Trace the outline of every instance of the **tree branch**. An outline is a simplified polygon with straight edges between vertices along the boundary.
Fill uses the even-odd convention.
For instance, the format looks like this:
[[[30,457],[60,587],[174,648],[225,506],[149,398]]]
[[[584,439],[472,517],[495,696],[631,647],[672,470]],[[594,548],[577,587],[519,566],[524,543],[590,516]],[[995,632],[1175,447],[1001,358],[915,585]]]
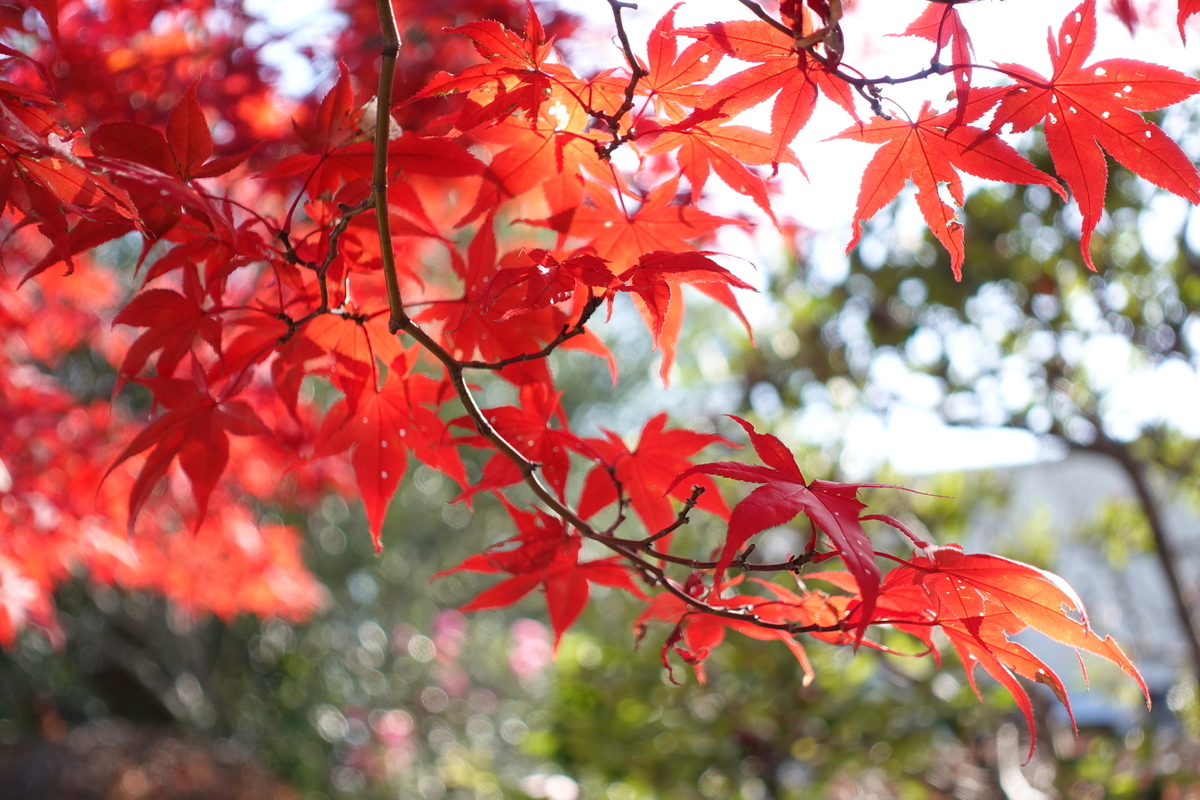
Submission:
[[[393,249],[387,200],[388,174],[388,145],[391,126],[391,107],[396,63],[400,47],[400,41],[391,0],[375,0],[384,41],[376,104],[376,123],[374,135],[374,159],[371,189],[374,200],[386,288],[390,311],[389,328],[394,334],[408,319],[403,307]]]
[[[692,494],[685,500],[683,508],[679,512],[675,521],[669,526],[645,539],[642,544],[647,547],[652,543],[669,535],[680,527],[690,523],[689,514],[694,507],[705,490],[703,486],[697,485],[693,487]]]
[[[590,114],[606,123],[613,138],[612,142],[601,152],[601,156],[606,158],[626,140],[620,133],[620,120],[633,108],[636,88],[641,79],[649,75],[649,71],[642,66],[634,53],[623,23],[622,11],[627,8],[636,9],[637,4],[616,0],[608,0],[613,15],[618,37],[626,60],[630,68],[630,78],[626,86],[622,105],[612,114],[589,109]]]
[[[1191,657],[1191,665],[1195,678],[1200,682],[1200,636],[1197,631],[1196,621],[1182,585],[1178,570],[1179,559],[1165,529],[1157,501],[1147,480],[1145,463],[1135,458],[1125,443],[1115,441],[1104,434],[1100,426],[1096,424],[1096,441],[1085,445],[1071,444],[1076,449],[1107,455],[1119,464],[1133,485],[1134,491],[1151,531],[1155,544],[1156,553],[1167,580],[1167,584],[1181,629],[1187,642]]]
[[[388,154],[388,126],[385,114],[390,114],[390,97],[399,45],[396,24],[389,0],[376,0],[385,42],[378,92],[379,118],[376,129],[373,161],[372,200],[375,210],[390,312],[389,331],[409,335],[444,367],[456,394],[478,432],[519,469],[524,482],[539,501],[582,536],[604,544],[627,561],[649,583],[659,585],[685,602],[694,611],[793,634],[842,631],[843,623],[827,626],[774,623],[760,619],[751,608],[743,610],[714,606],[690,595],[668,578],[662,568],[643,557],[643,552],[652,558],[697,569],[715,569],[715,562],[696,562],[653,550],[648,544],[686,523],[688,513],[701,496],[698,486],[673,525],[644,542],[622,539],[596,530],[550,490],[539,477],[538,464],[527,458],[489,422],[464,377],[465,369],[499,369],[506,365],[545,357],[566,340],[583,332],[586,321],[603,301],[590,298],[579,321],[538,352],[495,362],[461,362],[406,314],[399,288],[387,208]],[[617,19],[622,42],[636,75],[627,92],[627,106],[631,107],[638,73],[645,74],[638,66],[620,22],[620,10],[631,4],[609,0]],[[804,554],[779,565],[742,565],[747,571],[794,570],[812,559],[813,554]],[[629,109],[623,106],[615,121]]]

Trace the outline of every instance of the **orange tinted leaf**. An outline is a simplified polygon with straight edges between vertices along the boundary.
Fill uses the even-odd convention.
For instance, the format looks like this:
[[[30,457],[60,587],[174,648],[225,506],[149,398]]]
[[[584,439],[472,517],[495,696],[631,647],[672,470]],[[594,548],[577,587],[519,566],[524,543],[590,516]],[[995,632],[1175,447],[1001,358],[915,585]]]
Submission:
[[[657,22],[648,39],[647,46],[649,74],[639,86],[653,101],[659,116],[676,122],[687,116],[686,109],[697,107],[706,87],[699,83],[710,76],[724,56],[704,42],[694,42],[679,53],[674,25],[675,6]]]
[[[678,253],[656,251],[640,255],[638,264],[623,272],[619,279],[625,283],[616,290],[631,294],[651,333],[655,348],[662,348],[664,357],[660,372],[665,380],[673,362],[679,324],[683,314],[683,298],[680,284],[691,284],[708,293],[736,314],[749,331],[750,327],[729,288],[733,287],[751,291],[757,291],[708,257],[717,254],[704,251]],[[723,294],[712,292],[714,288],[724,290]]]
[[[754,20],[713,23],[704,27],[681,30],[680,34],[698,39],[718,51],[738,59],[757,63],[743,71],[725,78],[710,88],[700,101],[701,105],[714,107],[731,116],[738,114],[775,95],[771,116],[771,138],[775,162],[787,161],[790,143],[811,118],[819,91],[856,119],[854,93],[849,85],[829,73],[827,68],[807,53],[798,58],[794,51],[795,39],[763,21]]]
[[[562,233],[562,238],[579,237],[585,240],[599,257],[610,263],[610,269],[619,274],[637,263],[642,254],[657,251],[685,252],[696,249],[687,242],[705,237],[723,225],[749,226],[744,221],[709,214],[688,203],[676,202],[678,179],[672,178],[647,193],[640,205],[634,208],[628,198],[614,196],[609,189],[594,183],[587,183],[587,194],[593,205],[569,209],[551,218],[540,220],[526,220],[530,224],[548,228]]]
[[[957,9],[952,5],[929,3],[919,17],[898,36],[913,36],[926,39],[936,44],[940,56],[946,46],[950,46],[949,64],[968,65],[973,61],[974,54],[970,38]],[[970,97],[973,69],[969,67],[953,70],[957,108],[953,124],[962,124]]]
[[[677,151],[676,158],[684,175],[690,182],[694,193],[699,194],[705,186],[711,169],[732,189],[751,198],[774,220],[766,183],[763,178],[747,169],[746,165],[758,165],[790,163],[799,167],[799,163],[790,150],[777,151],[772,144],[771,137],[764,133],[742,125],[721,125],[714,122],[702,122],[678,132],[666,132],[657,137],[647,152],[653,154]]]
[[[963,658],[973,687],[973,669],[978,663],[1014,695],[1036,740],[1031,703],[1013,674],[1050,686],[1070,711],[1062,682],[1044,663],[1009,638],[1029,627],[1063,644],[1101,656],[1116,665],[1136,680],[1149,702],[1149,691],[1137,669],[1111,637],[1100,638],[1091,628],[1081,601],[1072,589],[1058,576],[1019,562],[992,555],[963,553],[958,546],[927,548],[925,554],[890,572],[882,585],[879,605],[874,621],[888,621],[930,643],[927,625],[938,624]],[[871,616],[872,612],[861,610],[853,613]]]
[[[958,122],[971,122],[983,115],[997,101],[995,91],[976,90],[966,110],[935,114],[926,102],[922,107],[917,121],[872,119],[867,125],[851,127],[834,137],[881,144],[866,168],[856,203],[854,233],[846,252],[852,250],[861,238],[863,224],[891,201],[910,179],[917,187],[917,203],[932,233],[950,253],[952,269],[956,278],[960,280],[965,256],[963,228],[956,209],[943,200],[939,190],[943,185],[958,208],[965,200],[960,171],[979,177],[1013,183],[1045,185],[1061,195],[1062,190],[1054,179],[1038,170],[994,134]]]

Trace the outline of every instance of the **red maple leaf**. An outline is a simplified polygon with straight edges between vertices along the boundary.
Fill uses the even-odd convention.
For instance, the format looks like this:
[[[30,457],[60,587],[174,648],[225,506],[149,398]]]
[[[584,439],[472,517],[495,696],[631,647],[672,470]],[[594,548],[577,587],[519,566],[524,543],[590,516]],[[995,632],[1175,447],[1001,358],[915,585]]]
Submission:
[[[663,530],[674,522],[676,515],[668,496],[683,500],[690,495],[689,487],[677,486],[671,481],[681,471],[691,466],[688,457],[707,446],[718,442],[729,444],[723,437],[713,434],[702,434],[682,429],[666,430],[667,415],[663,413],[651,418],[642,429],[637,446],[631,449],[613,431],[605,431],[606,437],[585,439],[584,443],[593,453],[599,463],[588,473],[578,507],[579,515],[586,520],[619,498],[615,480],[650,534]],[[712,481],[702,477],[694,483],[705,488],[697,506],[726,519],[730,512]]]
[[[589,583],[623,589],[644,600],[646,596],[633,582],[630,570],[619,556],[580,563],[578,559],[582,538],[567,531],[563,521],[538,508],[532,513],[519,510],[500,497],[519,530],[518,534],[467,559],[455,567],[435,574],[431,580],[460,571],[491,573],[508,572],[511,576],[479,594],[459,610],[466,612],[504,607],[513,604],[539,586],[543,586],[556,649],[563,634],[578,617],[586,605],[590,593]]]
[[[710,76],[723,58],[723,54],[702,41],[692,42],[681,54],[678,50],[674,22],[674,6],[660,19],[648,37],[647,50],[649,74],[637,86],[653,101],[657,115],[672,122],[679,122],[689,115],[686,109],[697,107],[707,87],[699,82]]]
[[[219,374],[236,375],[250,369],[267,358],[281,347],[281,343],[288,341],[291,331],[286,323],[267,312],[257,310],[241,315],[234,324],[241,326],[237,331],[237,335],[224,349],[221,360],[209,371],[209,379],[214,380]]]
[[[354,411],[360,395],[368,384],[377,385],[377,363],[390,364],[402,356],[403,348],[399,340],[387,330],[386,319],[381,315],[356,314],[356,308],[349,306],[345,315],[322,315],[307,323],[302,330],[302,337],[316,345],[316,350],[331,357],[328,361],[331,375],[338,387],[346,396],[349,410]]]
[[[1200,12],[1200,0],[1178,0],[1177,24],[1182,39],[1186,42],[1186,34],[1185,25],[1190,18]]]
[[[717,562],[714,583],[719,586],[723,574],[743,545],[753,536],[767,529],[786,524],[801,512],[830,539],[835,550],[860,588],[864,618],[859,622],[858,631],[861,638],[878,595],[881,576],[871,541],[862,528],[861,513],[867,506],[856,498],[858,490],[864,488],[903,488],[889,485],[868,483],[849,484],[820,480],[806,481],[789,449],[774,435],[757,433],[749,422],[730,415],[748,433],[757,454],[766,466],[751,465],[734,462],[715,462],[693,466],[680,473],[669,485],[670,491],[694,475],[703,474],[762,484],[736,506],[729,518],[728,533]]]
[[[527,313],[500,315],[485,310],[482,300],[489,297],[489,287],[499,271],[494,228],[494,213],[489,215],[471,240],[466,259],[454,258],[454,264],[464,284],[464,293],[461,298],[432,305],[414,317],[415,321],[441,324],[443,336],[449,341],[451,351],[457,358],[496,361],[516,355],[536,352],[570,326],[573,316],[557,306],[547,305]],[[603,343],[591,330],[562,342],[562,348],[581,350],[607,359],[615,377],[616,363]],[[537,359],[526,363],[526,376],[550,383],[545,360]]]
[[[617,291],[629,293],[650,330],[655,348],[661,347],[665,355],[659,372],[665,381],[671,367],[684,311],[683,296],[680,288],[682,284],[693,285],[734,312],[750,334],[750,325],[729,287],[757,291],[708,257],[717,254],[705,251],[679,253],[657,251],[643,254],[636,265],[622,273]]]
[[[527,5],[528,17],[523,35],[513,31],[495,20],[479,20],[446,31],[466,35],[474,42],[475,50],[488,62],[467,67],[455,75],[439,72],[413,99],[434,97],[457,92],[477,92],[476,104],[464,109],[457,124],[460,130],[468,130],[486,121],[495,122],[508,118],[516,108],[522,110],[530,118],[536,118],[552,89],[552,74],[566,69],[558,65],[545,63],[553,50],[531,1]]]
[[[545,220],[525,220],[531,224],[550,228],[560,232],[560,245],[571,237],[581,237],[595,254],[609,263],[609,268],[623,276],[635,274],[631,271],[641,265],[643,257],[665,251],[682,254],[696,249],[684,240],[704,237],[722,225],[746,225],[742,221],[714,216],[687,203],[673,202],[678,186],[677,176],[652,189],[634,211],[623,194],[613,195],[607,188],[594,183],[588,183],[587,192],[595,205],[573,208]],[[655,323],[652,315],[644,314],[649,327],[659,326],[664,357],[660,372],[665,380],[674,357],[674,346],[683,317],[682,293],[676,293],[679,302],[670,304],[670,314],[663,322]],[[736,302],[729,291],[728,281],[703,281],[697,287],[729,307],[736,308]]]
[[[1131,0],[1111,0],[1110,11],[1124,24],[1131,35],[1135,33],[1139,15]],[[1180,0],[1180,31],[1186,41],[1183,28],[1182,5],[1189,0]]]
[[[93,246],[135,228],[142,232],[148,231],[139,211],[128,192],[88,166],[81,158],[68,158],[38,142],[31,151],[13,143],[0,149],[0,201],[27,218],[22,224],[37,223],[38,229],[53,245],[52,253],[24,275],[23,282],[61,261],[66,263],[68,275],[74,268],[72,256],[86,247]],[[69,229],[68,214],[77,215],[95,226],[79,224],[73,229]],[[107,231],[102,235],[96,235],[101,229]]]
[[[377,552],[382,549],[380,537],[387,508],[405,472],[410,450],[423,463],[465,486],[468,480],[446,424],[428,405],[439,403],[445,393],[441,384],[424,375],[410,373],[405,357],[399,357],[392,365],[383,387],[378,390],[372,381],[363,390],[353,408],[345,398],[334,405],[326,415],[314,446],[314,458],[338,454],[353,445],[352,461],[357,485],[365,505],[370,528]]]
[[[568,301],[580,295],[586,300],[596,290],[600,297],[620,285],[618,278],[612,274],[603,260],[589,253],[569,257],[560,262],[552,254],[540,249],[523,250],[505,255],[501,260],[501,267],[493,276],[482,293],[482,311],[503,320]]]
[[[1149,691],[1137,669],[1111,637],[1101,638],[1092,631],[1080,598],[1061,578],[1032,566],[993,555],[963,553],[958,545],[925,549],[924,554],[891,571],[880,588],[878,603],[873,612],[864,608],[850,611],[852,620],[886,622],[919,638],[937,653],[929,625],[938,624],[960,656],[973,689],[978,693],[973,672],[978,664],[1011,692],[1031,729],[1030,757],[1037,740],[1031,702],[1014,674],[1048,686],[1071,713],[1069,700],[1061,680],[1046,664],[1010,638],[1028,627],[1071,647],[1098,655],[1116,664],[1137,681],[1149,704]]]
[[[131,489],[129,501],[128,526],[131,534],[138,514],[159,479],[165,475],[171,463],[177,457],[191,483],[198,510],[194,525],[197,529],[207,514],[209,498],[228,462],[229,450],[228,435],[271,435],[249,403],[222,396],[215,398],[210,394],[206,378],[194,359],[191,379],[164,377],[136,379],[154,393],[155,401],[167,410],[144,428],[116,458],[104,475],[105,479],[119,465],[133,456],[153,447]],[[231,385],[226,391],[237,389]]]
[[[673,651],[694,669],[699,683],[706,683],[704,662],[723,641],[728,629],[758,640],[780,640],[789,648],[800,664],[803,672],[802,683],[807,686],[814,677],[814,671],[803,647],[794,635],[780,629],[765,628],[748,621],[713,615],[688,604],[677,593],[663,592],[654,596],[635,622],[634,631],[639,640],[645,636],[648,621],[654,620],[673,623],[675,627],[665,640],[661,650],[661,659],[671,681],[676,684],[667,655]],[[779,585],[754,579],[773,594],[773,598],[741,594],[733,595],[711,592],[695,572],[678,590],[698,600],[708,595],[704,602],[714,607],[751,613],[756,619],[773,624],[789,623],[804,625],[834,626],[840,621],[845,603],[849,598],[830,597],[821,592],[809,592],[799,595]],[[742,581],[741,576],[724,584],[724,588],[735,586]]]
[[[155,367],[159,377],[171,377],[180,361],[189,353],[197,336],[209,344],[217,353],[221,353],[222,326],[218,314],[201,306],[201,290],[194,269],[187,267],[184,271],[183,293],[167,289],[150,289],[134,297],[114,318],[113,323],[148,328],[130,347],[119,369],[120,378],[136,376],[153,353],[160,352]]]
[[[718,51],[744,61],[757,62],[754,66],[726,78],[709,88],[699,103],[703,106],[718,108],[727,115],[734,116],[777,94],[771,113],[771,140],[774,157],[770,160],[777,163],[787,160],[788,146],[810,119],[820,92],[856,119],[853,90],[846,82],[834,76],[808,52],[796,55],[795,39],[761,20],[713,23],[704,27],[679,30],[679,34],[699,39]],[[808,13],[804,11],[805,20],[808,25]]]
[[[570,206],[578,204],[582,198],[582,172],[585,164],[595,165],[599,159],[589,139],[583,147],[575,146],[581,138],[580,133],[555,131],[552,127],[547,130],[532,130],[528,124],[519,120],[509,120],[481,133],[483,139],[499,148],[489,164],[487,174],[509,196],[519,196],[558,176],[557,184],[564,195],[563,205]],[[495,204],[485,191],[477,203]],[[473,216],[469,213],[465,216],[469,219]]]
[[[318,107],[314,127],[293,123],[295,132],[306,152],[285,156],[257,177],[262,178],[277,178],[306,173],[305,187],[311,197],[335,192],[342,184],[371,174],[373,146],[362,129],[363,108],[356,102],[349,71],[344,63],[338,62],[339,76],[334,86],[321,101]]]
[[[973,50],[970,37],[955,6],[930,2],[920,15],[901,34],[889,34],[895,36],[915,36],[935,42],[939,57],[943,48],[951,46],[951,65],[969,65],[973,57]],[[954,70],[955,90],[957,107],[954,125],[961,124],[966,111],[971,89],[972,68],[968,66]]]
[[[854,233],[846,251],[853,249],[861,238],[863,223],[887,205],[911,178],[917,188],[916,201],[932,233],[951,254],[951,266],[956,279],[960,279],[965,256],[963,228],[957,217],[957,211],[942,199],[938,189],[944,185],[959,208],[964,203],[964,192],[959,170],[979,177],[1013,183],[1036,184],[1047,186],[1065,198],[1065,194],[1054,179],[1038,170],[994,134],[959,122],[972,122],[987,112],[996,101],[995,91],[975,90],[965,110],[935,114],[925,102],[916,121],[876,118],[864,126],[853,126],[834,137],[882,145],[869,162],[864,174],[856,205]]]
[[[538,465],[550,487],[560,498],[564,500],[569,469],[569,452],[582,449],[579,438],[566,429],[566,419],[557,394],[551,396],[543,383],[521,385],[520,390],[520,405],[485,409],[483,413],[489,424],[524,456]],[[479,492],[493,490],[518,483],[524,478],[520,470],[505,454],[495,452],[485,466],[479,482],[464,492],[462,498],[467,500]],[[493,450],[493,445],[480,435],[459,440],[464,443]],[[452,423],[475,430],[469,417],[462,417]],[[555,419],[561,424],[561,428],[551,427]]]
[[[90,138],[99,154],[135,161],[186,181],[223,175],[245,161],[254,152],[252,148],[236,154],[210,160],[214,149],[214,144],[207,121],[197,95],[197,79],[189,84],[183,96],[169,114],[165,136],[155,128],[137,122],[116,122],[99,126]]]
[[[1056,39],[1047,39],[1054,71],[1049,79],[1015,63],[998,65],[1021,81],[1017,86],[1010,88],[996,110],[992,125],[993,130],[1010,123],[1014,132],[1023,132],[1044,119],[1043,129],[1055,169],[1071,190],[1083,217],[1080,243],[1084,261],[1094,270],[1089,240],[1103,213],[1108,171],[1104,150],[1130,170],[1157,185],[1194,203],[1200,203],[1200,173],[1179,147],[1161,129],[1135,112],[1157,110],[1179,102],[1200,91],[1200,81],[1168,68],[1131,59],[1110,59],[1084,65],[1096,42],[1095,0],[1086,0],[1065,18]]]
[[[687,242],[705,237],[723,225],[748,225],[741,221],[709,214],[688,203],[676,202],[679,178],[672,178],[651,189],[636,207],[623,195],[615,195],[606,187],[590,182],[585,186],[592,205],[569,209],[544,220],[523,220],[528,223],[560,232],[562,241],[572,236],[583,239],[596,255],[607,261],[614,273],[621,273],[636,263],[641,254],[661,250],[684,252],[696,249]]]
[[[763,178],[748,169],[745,165],[759,165],[789,163],[799,167],[799,162],[789,149],[778,151],[767,134],[745,126],[724,124],[713,121],[701,121],[691,125],[680,125],[678,130],[670,129],[656,136],[646,154],[653,155],[677,151],[675,157],[683,174],[689,181],[694,194],[699,195],[707,182],[710,171],[714,171],[732,189],[751,198],[775,222],[775,216],[770,203],[767,185]]]

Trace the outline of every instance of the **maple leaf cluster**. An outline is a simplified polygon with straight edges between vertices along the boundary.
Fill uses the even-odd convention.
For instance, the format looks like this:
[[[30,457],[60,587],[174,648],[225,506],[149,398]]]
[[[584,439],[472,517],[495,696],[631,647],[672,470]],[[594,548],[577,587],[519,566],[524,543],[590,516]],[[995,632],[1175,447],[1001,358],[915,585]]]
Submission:
[[[1200,82],[1161,66],[1119,58],[1088,63],[1097,35],[1095,0],[1073,9],[1050,41],[1051,77],[1016,64],[976,65],[964,13],[953,3],[929,4],[902,33],[931,43],[931,65],[906,78],[869,78],[843,62],[845,11],[838,0],[791,0],[753,19],[677,28],[672,8],[636,53],[622,25],[627,4],[611,3],[625,64],[585,77],[563,60],[531,3],[517,26],[478,16],[444,33],[445,68],[397,90],[397,58],[406,58],[394,18],[351,5],[335,82],[319,101],[295,107],[291,125],[241,37],[249,20],[234,14],[216,34],[196,22],[210,5],[192,0],[147,18],[141,10],[101,39],[126,4],[39,1],[35,15],[0,16],[0,178],[7,272],[0,287],[0,327],[14,344],[0,351],[0,495],[0,643],[28,624],[55,632],[50,590],[79,566],[98,580],[160,591],[188,610],[304,617],[321,603],[321,589],[300,563],[295,532],[262,516],[263,507],[305,507],[330,490],[360,496],[378,549],[391,503],[413,459],[459,484],[463,504],[490,493],[507,509],[517,534],[450,569],[502,576],[463,608],[504,607],[540,590],[557,641],[586,607],[592,584],[621,590],[647,603],[636,629],[665,623],[664,665],[675,655],[698,670],[728,630],[785,643],[812,677],[802,639],[880,648],[872,628],[887,625],[910,634],[936,658],[939,629],[973,675],[979,665],[1012,692],[1028,718],[1032,707],[1016,675],[1048,685],[1067,703],[1061,679],[1011,637],[1027,627],[1112,661],[1146,687],[1118,645],[1093,633],[1079,599],[1054,576],[1021,563],[926,543],[889,516],[870,513],[858,492],[881,486],[807,479],[783,441],[736,417],[761,463],[696,461],[705,448],[734,445],[720,436],[673,427],[664,413],[651,417],[635,440],[615,430],[588,437],[572,430],[550,359],[560,348],[594,355],[618,381],[620,365],[596,331],[619,303],[631,303],[661,355],[664,381],[677,355],[689,286],[723,306],[750,331],[736,293],[754,290],[720,248],[719,232],[753,223],[709,210],[714,178],[758,208],[764,224],[793,225],[777,200],[777,171],[801,167],[791,145],[828,100],[848,117],[840,137],[878,146],[861,180],[852,238],[911,181],[920,210],[958,277],[964,266],[961,173],[1009,183],[1042,185],[1079,203],[1083,260],[1103,210],[1106,153],[1164,189],[1200,202],[1200,175],[1175,143],[1138,113],[1166,108],[1200,91]],[[137,420],[113,403],[81,398],[49,374],[64,354],[81,346],[102,355],[121,387],[139,386],[151,408]],[[888,85],[946,73],[954,74],[955,98],[909,115],[884,104]],[[800,518],[811,531],[804,549],[776,565],[750,560],[756,536]],[[1041,125],[1057,177],[1039,171],[1000,135]],[[708,560],[686,556],[696,537],[676,536],[700,509],[721,522]],[[100,254],[137,241],[132,297]],[[518,404],[484,407],[478,381],[510,385]],[[758,485],[730,509],[714,477]],[[770,102],[768,131],[739,123],[740,113]],[[889,526],[914,553],[900,558],[876,539]],[[529,507],[505,492],[521,483],[534,495]],[[383,65],[355,50],[374,41]],[[1179,28],[1200,7],[1183,0]],[[978,85],[982,72],[1010,83]],[[1132,27],[1132,4],[1117,9]]]

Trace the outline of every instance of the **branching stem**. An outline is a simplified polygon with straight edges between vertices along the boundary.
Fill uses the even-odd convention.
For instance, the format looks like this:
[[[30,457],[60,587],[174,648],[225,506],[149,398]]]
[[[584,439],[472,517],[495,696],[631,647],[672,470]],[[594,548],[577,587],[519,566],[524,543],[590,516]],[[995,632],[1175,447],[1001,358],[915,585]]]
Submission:
[[[751,607],[740,609],[713,605],[691,595],[665,574],[662,564],[669,563],[697,569],[713,569],[715,564],[684,559],[654,550],[652,544],[688,522],[688,516],[702,495],[703,487],[695,487],[673,524],[642,541],[622,539],[596,529],[548,488],[539,475],[539,465],[525,456],[488,421],[464,375],[466,369],[498,370],[508,365],[545,357],[570,338],[583,334],[588,320],[603,302],[600,298],[589,299],[576,323],[565,327],[559,335],[538,352],[516,356],[496,362],[460,361],[427,331],[413,321],[404,310],[392,244],[387,202],[390,102],[399,44],[395,20],[389,0],[376,0],[385,44],[380,74],[374,151],[371,204],[375,211],[390,313],[389,331],[409,335],[444,367],[454,390],[477,431],[519,469],[524,482],[540,502],[582,536],[604,544],[628,562],[648,584],[661,586],[687,604],[692,613],[703,613],[791,633],[843,631],[842,622],[832,626],[802,625],[790,622],[776,623],[760,619]],[[638,80],[648,74],[635,58],[621,19],[621,9],[635,7],[631,3],[609,0],[618,28],[618,33],[632,72],[623,105],[614,115],[593,114],[607,122],[619,144],[620,119],[631,109]],[[738,564],[747,571],[794,570],[813,559],[811,552],[776,565]],[[343,217],[348,223],[348,210]]]

